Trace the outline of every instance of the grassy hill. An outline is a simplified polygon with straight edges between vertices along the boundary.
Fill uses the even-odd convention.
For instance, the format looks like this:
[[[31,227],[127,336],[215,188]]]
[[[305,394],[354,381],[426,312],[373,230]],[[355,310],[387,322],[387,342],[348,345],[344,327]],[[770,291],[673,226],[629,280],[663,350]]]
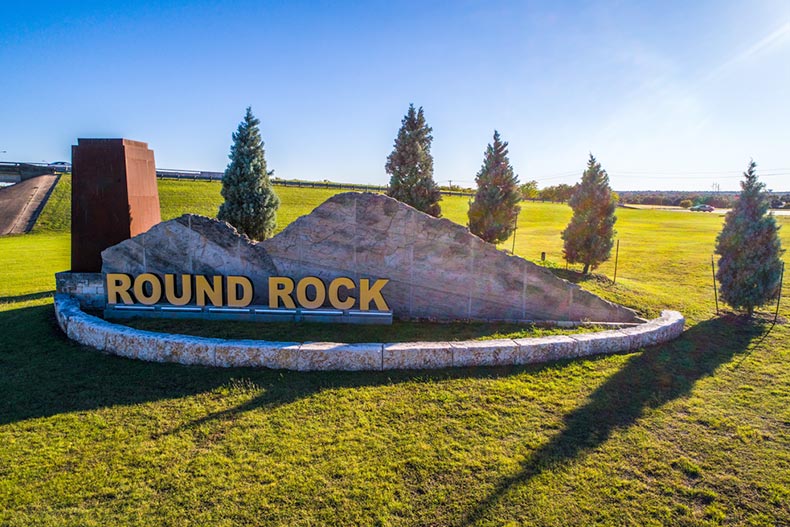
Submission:
[[[618,210],[621,249],[617,284],[599,276],[582,281],[583,287],[651,315],[667,307],[682,311],[690,321],[685,335],[673,343],[637,352],[527,367],[462,369],[431,372],[305,373],[244,369],[224,370],[138,362],[107,356],[67,341],[53,321],[50,292],[54,287],[53,272],[68,268],[68,180],[63,179],[31,235],[0,238],[0,511],[1,525],[355,525],[790,525],[790,331],[786,325],[745,324],[733,317],[715,318],[710,279],[710,257],[722,216],[664,211]],[[528,203],[520,215],[515,252],[535,261],[545,250],[549,265],[563,272],[559,234],[571,214],[565,205]],[[218,183],[161,181],[160,192],[164,219],[192,211],[213,216],[220,202]],[[320,204],[329,194],[326,190],[277,188],[282,200],[280,226]],[[445,198],[445,216],[464,223],[467,199]],[[598,272],[612,278],[613,262],[606,262]],[[790,318],[790,303],[782,301],[780,315]],[[790,247],[786,225],[781,240]]]
[[[217,181],[196,181],[158,180],[161,213],[163,221],[175,218],[187,213],[198,214],[215,217],[222,200],[220,193],[221,183]],[[332,189],[285,187],[276,185],[275,189],[281,199],[281,207],[278,212],[278,232],[298,217],[309,213],[331,196],[340,191]],[[35,233],[52,233],[69,232],[70,227],[71,185],[71,175],[65,175],[52,194],[33,231]],[[442,202],[444,214],[455,221],[465,223],[468,198],[455,196],[446,196]]]

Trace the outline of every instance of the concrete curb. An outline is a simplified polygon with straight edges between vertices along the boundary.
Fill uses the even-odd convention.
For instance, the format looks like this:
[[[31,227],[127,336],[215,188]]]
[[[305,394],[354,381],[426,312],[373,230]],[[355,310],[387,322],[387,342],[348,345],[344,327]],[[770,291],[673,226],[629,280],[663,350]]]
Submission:
[[[171,362],[223,367],[261,367],[305,371],[328,371],[333,370],[362,371],[508,365],[519,365],[586,356],[630,351],[676,339],[683,331],[685,319],[679,312],[666,310],[660,317],[634,327],[590,333],[533,338],[478,341],[346,344],[342,343],[308,342],[304,343],[245,340],[229,340],[150,332],[111,323],[83,312],[77,299],[69,295],[56,294],[54,300],[55,312],[59,326],[69,338],[81,344],[118,356],[156,362]]]

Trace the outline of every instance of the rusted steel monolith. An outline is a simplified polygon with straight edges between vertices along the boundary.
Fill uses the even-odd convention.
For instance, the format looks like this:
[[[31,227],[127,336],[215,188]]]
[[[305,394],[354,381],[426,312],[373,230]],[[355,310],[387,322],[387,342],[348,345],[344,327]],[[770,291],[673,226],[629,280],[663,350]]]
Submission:
[[[72,237],[71,268],[72,272],[100,272],[102,266],[101,251],[144,232],[161,221],[154,155],[146,143],[127,139],[78,139],[78,144],[72,147]]]

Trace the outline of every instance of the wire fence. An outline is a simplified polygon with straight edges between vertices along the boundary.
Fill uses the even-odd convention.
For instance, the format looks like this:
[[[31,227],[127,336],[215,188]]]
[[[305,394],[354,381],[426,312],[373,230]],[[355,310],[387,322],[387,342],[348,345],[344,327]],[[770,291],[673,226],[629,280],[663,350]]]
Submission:
[[[288,187],[330,189],[358,191],[385,192],[388,190],[388,186],[378,185],[372,185],[349,183],[342,183],[323,181],[285,180],[275,178],[271,180],[273,185]],[[170,179],[190,181],[221,181],[224,173],[218,172],[176,170],[157,169],[156,174],[158,179]],[[465,191],[447,190],[441,189],[442,195],[453,196],[473,196],[475,192]]]

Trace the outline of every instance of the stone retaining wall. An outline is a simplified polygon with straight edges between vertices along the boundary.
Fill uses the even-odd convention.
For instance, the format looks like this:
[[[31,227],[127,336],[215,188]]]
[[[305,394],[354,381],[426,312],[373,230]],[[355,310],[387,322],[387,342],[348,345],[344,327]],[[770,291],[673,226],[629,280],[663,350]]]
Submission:
[[[69,295],[76,298],[82,307],[102,309],[106,306],[106,298],[104,281],[102,273],[78,273],[66,271],[56,273],[56,293],[60,294]]]
[[[338,343],[310,343],[231,340],[156,333],[114,324],[83,312],[77,299],[69,295],[55,294],[55,311],[60,328],[74,341],[119,356],[149,361],[227,367],[251,366],[305,371],[318,370],[362,370],[423,369],[472,366],[519,365],[608,353],[626,352],[672,340],[682,333],[685,321],[682,315],[675,311],[663,311],[661,317],[633,327],[592,333],[520,339],[508,339],[481,341],[346,344]]]

